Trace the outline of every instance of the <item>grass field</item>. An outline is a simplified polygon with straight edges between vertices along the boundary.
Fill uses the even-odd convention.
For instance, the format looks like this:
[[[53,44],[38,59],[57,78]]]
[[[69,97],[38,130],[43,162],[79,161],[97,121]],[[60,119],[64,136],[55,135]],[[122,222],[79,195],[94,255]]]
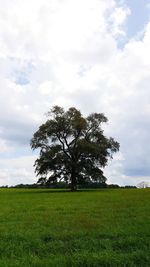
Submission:
[[[0,267],[54,267],[59,266],[76,267],[89,266],[93,267],[118,266],[128,266],[132,267],[137,266],[150,267],[150,189],[110,190],[82,191],[73,193],[60,191],[56,192],[51,190],[9,189],[0,189]]]

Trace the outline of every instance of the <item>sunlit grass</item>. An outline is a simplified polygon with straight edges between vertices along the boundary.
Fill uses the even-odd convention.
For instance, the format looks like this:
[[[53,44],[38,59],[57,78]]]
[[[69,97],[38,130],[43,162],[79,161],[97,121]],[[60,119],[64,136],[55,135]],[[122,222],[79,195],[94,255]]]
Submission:
[[[0,267],[24,267],[32,266],[33,267],[74,266],[111,266],[137,266],[150,267],[150,189],[110,190],[82,191],[72,193],[63,191],[56,192],[53,190],[1,189],[0,192]]]

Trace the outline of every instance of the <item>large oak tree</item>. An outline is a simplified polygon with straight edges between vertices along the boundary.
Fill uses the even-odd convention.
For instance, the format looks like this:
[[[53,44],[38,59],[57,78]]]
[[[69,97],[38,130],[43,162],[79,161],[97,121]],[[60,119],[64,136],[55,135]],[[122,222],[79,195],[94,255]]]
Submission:
[[[35,162],[35,170],[37,175],[41,176],[40,181],[49,182],[54,182],[63,180],[69,183],[72,191],[76,190],[77,185],[87,181],[104,183],[106,179],[103,174],[103,169],[107,164],[109,158],[113,156],[113,153],[119,151],[119,143],[112,138],[107,138],[104,134],[102,128],[102,123],[106,123],[107,119],[103,113],[92,113],[87,117],[83,117],[80,111],[73,107],[69,108],[66,112],[62,107],[54,106],[47,114],[47,121],[39,127],[39,128],[35,133],[31,141],[31,149],[40,149],[39,157]]]

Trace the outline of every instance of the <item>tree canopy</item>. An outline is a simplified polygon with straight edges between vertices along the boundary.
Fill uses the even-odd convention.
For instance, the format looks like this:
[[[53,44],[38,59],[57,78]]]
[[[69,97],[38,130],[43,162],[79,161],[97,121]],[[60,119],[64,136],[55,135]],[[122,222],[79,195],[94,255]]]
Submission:
[[[78,184],[94,181],[95,182],[106,183],[106,178],[103,174],[103,169],[107,164],[109,158],[112,158],[113,154],[119,150],[119,143],[112,138],[107,138],[104,134],[102,128],[102,123],[106,123],[108,121],[103,113],[93,113],[86,117],[83,116],[79,110],[74,107],[69,108],[66,112],[61,106],[54,106],[47,114],[47,121],[39,127],[39,129],[35,132],[31,141],[31,147],[33,150],[38,149],[40,150],[39,157],[35,162],[35,170],[38,176],[40,176],[39,182],[44,183],[52,183],[63,180],[69,183],[72,191],[76,190]]]

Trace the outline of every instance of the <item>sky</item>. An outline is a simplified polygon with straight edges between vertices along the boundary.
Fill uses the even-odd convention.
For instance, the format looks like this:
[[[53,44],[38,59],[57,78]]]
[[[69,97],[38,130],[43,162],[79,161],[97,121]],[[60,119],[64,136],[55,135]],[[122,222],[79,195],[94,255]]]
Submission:
[[[30,140],[37,129],[47,118],[43,115],[54,105],[60,105],[66,109],[72,106],[79,108],[84,116],[94,112],[103,112],[109,119],[108,125],[104,126],[106,136],[113,136],[120,144],[120,150],[109,163],[105,170],[105,174],[108,179],[107,183],[113,183],[121,185],[136,185],[142,181],[150,181],[150,147],[149,143],[150,121],[150,0],[44,0],[4,0],[0,0],[0,123],[0,185],[13,185],[21,183],[33,183],[37,181],[33,165],[39,153],[31,151]]]

